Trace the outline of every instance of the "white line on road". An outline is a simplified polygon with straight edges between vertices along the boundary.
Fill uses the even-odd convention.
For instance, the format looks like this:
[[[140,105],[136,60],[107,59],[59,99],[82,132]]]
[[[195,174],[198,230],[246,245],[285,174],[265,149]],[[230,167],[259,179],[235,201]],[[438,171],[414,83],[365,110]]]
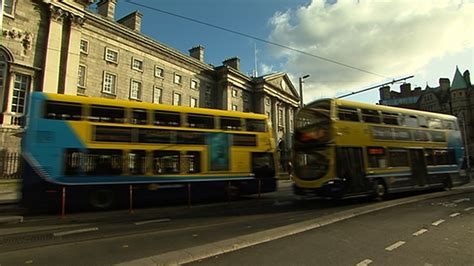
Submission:
[[[465,208],[464,211],[469,211],[474,209],[474,207],[467,207],[469,208]]]
[[[92,227],[94,228],[87,228],[74,230],[61,232],[53,233],[53,237],[54,235],[55,237],[68,235],[82,233],[88,232],[97,231],[100,229],[96,227]]]
[[[439,220],[438,220],[432,223],[432,225],[437,226],[446,221],[442,219],[441,219]]]
[[[425,229],[420,229],[420,230],[412,234],[413,236],[417,236],[421,235],[429,230]]]
[[[385,250],[390,251],[391,251],[405,244],[407,242],[403,241],[399,241],[385,248]]]
[[[455,203],[460,203],[466,201],[470,201],[470,198],[462,198],[460,199],[452,201]]]
[[[455,217],[460,215],[460,213],[454,213],[449,216],[451,217]]]
[[[373,262],[371,259],[366,259],[356,264],[356,266],[364,266],[368,265]]]
[[[168,218],[164,218],[165,219],[146,220],[148,221],[135,222],[135,225],[141,225],[146,224],[153,223],[168,222],[172,220]]]

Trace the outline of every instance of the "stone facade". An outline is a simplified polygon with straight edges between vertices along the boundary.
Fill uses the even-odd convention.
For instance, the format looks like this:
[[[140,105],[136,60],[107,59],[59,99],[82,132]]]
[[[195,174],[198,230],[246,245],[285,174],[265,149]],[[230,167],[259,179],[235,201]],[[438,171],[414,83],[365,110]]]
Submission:
[[[468,70],[461,74],[460,69],[456,68],[452,84],[448,78],[439,78],[439,86],[433,88],[428,86],[423,91],[420,87],[411,90],[410,84],[402,84],[400,92],[390,91],[390,87],[384,87],[380,89],[380,99],[379,104],[402,107],[440,113],[450,114],[458,117],[459,122],[463,136],[469,150],[469,155],[474,155],[474,145],[470,145],[474,140],[474,130],[473,126],[474,110],[474,87],[470,80],[470,74]]]
[[[225,60],[221,66],[215,67],[205,63],[204,47],[197,46],[189,50],[189,54],[185,54],[140,33],[142,15],[138,12],[134,12],[115,22],[115,11],[117,0],[101,0],[98,4],[98,14],[87,9],[94,1],[90,0],[13,0],[12,12],[3,14],[2,33],[0,47],[0,94],[1,114],[0,133],[3,149],[11,151],[18,150],[22,129],[22,117],[27,113],[26,106],[28,95],[33,91],[37,91],[167,104],[173,104],[268,114],[272,120],[276,144],[285,143],[283,151],[288,151],[291,146],[291,139],[293,116],[299,105],[299,95],[285,72],[257,77],[248,76],[240,71],[240,59],[236,57]]]

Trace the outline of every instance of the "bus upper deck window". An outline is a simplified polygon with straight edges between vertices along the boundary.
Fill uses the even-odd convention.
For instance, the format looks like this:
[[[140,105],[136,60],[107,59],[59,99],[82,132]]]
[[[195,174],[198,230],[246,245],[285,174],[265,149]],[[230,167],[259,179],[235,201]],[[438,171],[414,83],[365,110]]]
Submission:
[[[428,121],[428,127],[434,129],[441,129],[442,127],[441,120],[433,118],[430,118]]]
[[[131,123],[134,124],[138,124],[143,125],[147,124],[147,111],[144,109],[133,109],[132,112],[132,116]]]
[[[419,126],[418,122],[418,118],[416,116],[412,115],[404,115],[403,118],[402,125],[410,127],[417,127]]]
[[[371,123],[380,123],[380,116],[377,110],[363,109],[361,110],[362,114],[362,118],[364,122]]]
[[[214,127],[214,117],[209,115],[205,115],[189,114],[187,118],[188,126],[191,127],[196,128],[213,129]]]
[[[181,126],[180,117],[180,113],[173,112],[159,111],[155,111],[154,114],[154,122],[152,122],[156,125],[163,126],[173,126],[177,127]]]
[[[455,123],[452,121],[447,120],[443,120],[442,123],[443,128],[446,129],[452,130],[455,129]]]
[[[103,122],[116,123],[124,123],[125,119],[125,113],[124,108],[118,107],[106,106],[92,105],[91,107],[91,111],[89,119],[91,121]]]
[[[220,128],[224,130],[240,130],[241,128],[241,121],[239,118],[227,117],[221,117],[220,120]]]
[[[82,116],[81,114],[82,110],[81,104],[76,103],[58,102],[51,101],[47,101],[46,104],[45,113],[44,117],[48,119],[65,120],[81,120]]]
[[[265,120],[249,119],[247,119],[246,122],[246,127],[248,131],[259,132],[264,132],[266,131]]]
[[[383,122],[386,124],[395,125],[399,125],[399,121],[398,114],[396,113],[382,112],[383,118]]]
[[[349,121],[359,121],[359,118],[358,113],[356,108],[341,106],[339,106],[338,109],[338,117],[340,120]]]

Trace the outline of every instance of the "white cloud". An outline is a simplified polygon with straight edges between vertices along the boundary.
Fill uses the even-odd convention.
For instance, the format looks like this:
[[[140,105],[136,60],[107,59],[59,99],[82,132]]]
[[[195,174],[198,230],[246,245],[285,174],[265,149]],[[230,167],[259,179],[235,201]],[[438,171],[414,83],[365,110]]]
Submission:
[[[472,49],[474,45],[474,5],[463,1],[445,0],[395,0],[391,1],[371,0],[339,0],[333,4],[328,4],[323,0],[314,0],[307,7],[275,13],[270,22],[272,29],[269,39],[273,42],[301,50],[307,53],[323,57],[374,73],[381,76],[373,75],[335,64],[293,51],[276,47],[271,48],[272,56],[285,62],[282,69],[296,77],[306,74],[312,75],[305,82],[305,101],[321,97],[331,97],[403,76],[416,74],[433,59],[445,57],[467,49]]]
[[[259,71],[259,76],[261,76],[271,73],[275,72],[274,69],[275,68],[271,65],[268,65],[264,63],[263,63],[259,65],[260,73]]]

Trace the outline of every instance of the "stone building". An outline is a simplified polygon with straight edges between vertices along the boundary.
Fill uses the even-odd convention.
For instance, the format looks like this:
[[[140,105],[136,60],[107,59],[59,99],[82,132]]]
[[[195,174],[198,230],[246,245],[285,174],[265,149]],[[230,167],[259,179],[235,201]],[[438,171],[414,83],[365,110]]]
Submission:
[[[26,112],[28,96],[32,91],[37,91],[157,103],[211,108],[268,114],[272,120],[277,143],[286,151],[291,147],[291,136],[293,125],[293,115],[299,105],[299,96],[286,73],[278,73],[257,77],[249,76],[240,71],[240,59],[235,57],[224,60],[221,66],[215,67],[205,62],[204,47],[199,45],[190,49],[187,54],[165,45],[141,33],[142,14],[136,11],[118,20],[114,19],[117,0],[100,0],[97,4],[97,12],[92,12],[87,8],[95,1],[91,0],[4,0],[2,30],[0,46],[0,134],[3,150],[18,151],[22,128],[21,121]]]
[[[474,87],[470,80],[470,74],[467,69],[462,75],[460,69],[456,67],[452,84],[448,78],[440,78],[438,87],[433,87],[426,86],[423,90],[418,87],[412,90],[409,83],[401,85],[400,92],[391,91],[389,87],[380,88],[380,97],[379,104],[402,107],[421,110],[449,114],[457,116],[464,138],[467,142],[470,156],[474,155],[474,145],[472,145],[474,138],[473,117],[474,119]]]

